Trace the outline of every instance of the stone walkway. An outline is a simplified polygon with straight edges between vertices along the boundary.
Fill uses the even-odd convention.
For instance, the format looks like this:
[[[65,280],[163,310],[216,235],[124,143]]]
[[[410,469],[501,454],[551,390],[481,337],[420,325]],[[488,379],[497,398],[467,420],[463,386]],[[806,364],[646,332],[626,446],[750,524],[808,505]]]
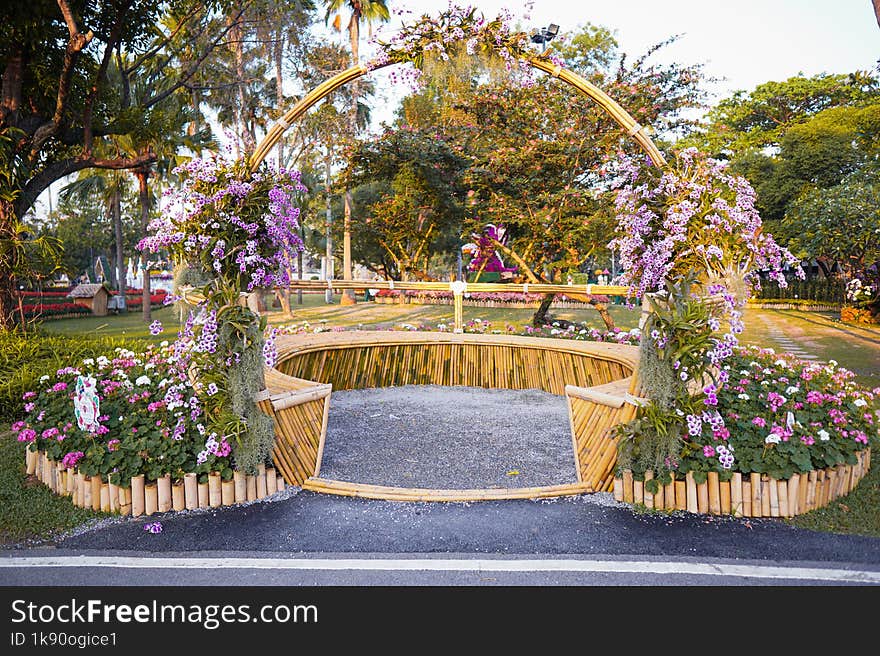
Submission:
[[[760,315],[760,319],[767,327],[767,333],[780,347],[780,349],[802,360],[819,361],[818,356],[805,350],[800,343],[787,335],[777,322],[765,315]]]

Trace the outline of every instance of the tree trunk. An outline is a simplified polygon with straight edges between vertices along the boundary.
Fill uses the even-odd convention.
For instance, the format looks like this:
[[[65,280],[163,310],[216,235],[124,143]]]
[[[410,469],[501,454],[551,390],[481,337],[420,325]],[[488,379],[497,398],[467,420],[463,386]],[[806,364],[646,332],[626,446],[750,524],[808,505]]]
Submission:
[[[880,25],[880,0],[873,0],[873,7],[875,15],[876,20],[878,24],[879,27]]]
[[[146,237],[148,233],[150,203],[148,181],[150,173],[150,169],[138,169],[136,173],[139,185],[139,202],[141,214],[141,235],[142,239]],[[143,278],[142,289],[142,318],[145,323],[151,323],[151,302],[150,304],[151,293],[150,274],[149,269],[146,265],[146,254],[142,255]]]
[[[9,330],[14,327],[15,319],[15,283],[11,269],[11,262],[3,256],[0,260],[0,329]],[[13,203],[7,200],[0,200],[0,243],[14,239],[13,227],[15,223],[15,216]]]
[[[351,225],[352,203],[351,190],[346,186],[344,197],[343,253],[343,280],[352,280],[351,241]],[[352,66],[358,65],[359,57],[359,25],[360,15],[359,8],[356,7],[350,20],[349,27],[352,61]],[[353,80],[350,85],[351,89],[351,105],[349,117],[349,127],[352,140],[357,133],[357,118],[359,94],[359,85],[357,80]],[[344,290],[341,297],[341,304],[355,304],[356,300],[353,290]]]
[[[332,235],[332,214],[331,203],[332,199],[331,188],[331,157],[329,145],[325,157],[325,183],[326,205],[326,241],[325,258],[326,262],[325,269],[325,276],[328,280],[332,278],[333,266]],[[325,294],[325,301],[328,305],[333,303],[332,290],[328,288]]]
[[[543,299],[539,307],[534,314],[532,320],[532,326],[539,329],[550,321],[548,315],[550,307],[554,299],[555,294],[545,294]]]
[[[123,246],[123,236],[121,212],[121,194],[119,188],[119,181],[118,178],[114,183],[114,188],[111,197],[111,213],[114,227],[115,239],[116,260],[115,264],[116,276],[116,288],[118,292],[120,305],[116,305],[120,312],[124,312],[126,307],[125,303],[126,295],[126,283],[125,268]]]

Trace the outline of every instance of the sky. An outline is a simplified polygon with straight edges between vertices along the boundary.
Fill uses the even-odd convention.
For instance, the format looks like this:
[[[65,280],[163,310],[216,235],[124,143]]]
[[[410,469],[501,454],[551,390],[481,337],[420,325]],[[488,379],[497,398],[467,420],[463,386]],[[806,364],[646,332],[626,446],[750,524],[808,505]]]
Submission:
[[[488,18],[494,18],[506,7],[526,32],[553,23],[560,25],[560,32],[572,31],[587,23],[607,27],[614,32],[621,50],[634,58],[643,54],[649,47],[674,35],[682,35],[676,42],[655,54],[653,60],[662,63],[703,64],[707,76],[724,79],[709,87],[716,101],[738,90],[750,91],[758,85],[771,80],[784,80],[799,74],[840,73],[875,69],[880,58],[880,29],[874,16],[871,0],[666,0],[662,2],[655,0],[565,0],[561,2],[528,2],[521,0],[487,0],[468,2],[462,0],[454,4],[475,6]],[[436,15],[448,6],[448,0],[388,0],[389,8],[412,12],[404,19],[413,20],[423,14]],[[377,32],[385,38],[399,29],[401,17],[393,14],[391,21]]]
[[[572,30],[589,22],[614,30],[622,51],[638,57],[653,44],[677,34],[681,35],[678,42],[658,53],[658,61],[678,61],[684,63],[704,63],[708,75],[727,78],[718,90],[727,93],[739,89],[749,90],[767,80],[781,80],[798,74],[843,73],[874,68],[880,58],[880,29],[875,18],[870,0],[664,0],[619,0],[615,3],[593,0],[569,0],[562,2],[525,2],[521,0],[485,0],[469,3],[491,19],[503,8],[508,9],[527,31],[554,23],[559,24],[561,32]],[[411,0],[404,2],[389,0],[390,8],[411,10],[413,19],[424,13],[435,14],[449,6],[447,0]],[[394,15],[382,33],[396,31],[400,18]]]

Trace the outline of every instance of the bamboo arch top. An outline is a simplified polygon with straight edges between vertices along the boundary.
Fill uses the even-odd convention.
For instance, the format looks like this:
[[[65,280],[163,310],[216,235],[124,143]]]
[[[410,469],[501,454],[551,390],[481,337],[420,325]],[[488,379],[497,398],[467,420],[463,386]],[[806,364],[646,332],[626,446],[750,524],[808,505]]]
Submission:
[[[639,123],[614,100],[600,89],[579,75],[558,65],[536,56],[523,56],[522,59],[531,66],[547,73],[563,81],[591,99],[609,115],[628,135],[632,137],[649,157],[654,166],[661,167],[666,164],[664,157]],[[300,100],[275,123],[257,147],[250,159],[250,167],[253,172],[258,167],[287,130],[303,116],[308,109],[340,87],[370,72],[396,63],[388,62],[371,69],[364,65],[355,65],[325,81],[316,87]]]

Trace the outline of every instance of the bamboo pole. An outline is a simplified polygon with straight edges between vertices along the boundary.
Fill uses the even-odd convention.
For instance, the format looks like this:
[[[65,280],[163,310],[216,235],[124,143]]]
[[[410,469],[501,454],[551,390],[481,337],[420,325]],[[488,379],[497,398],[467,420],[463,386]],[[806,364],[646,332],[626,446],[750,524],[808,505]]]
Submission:
[[[198,504],[199,508],[209,508],[209,488],[207,482],[199,482],[197,486]]]
[[[613,491],[614,499],[619,502],[623,501],[623,482],[622,478],[617,478],[617,476],[614,480],[614,487]]]
[[[729,515],[732,513],[731,502],[731,485],[730,481],[721,481],[719,485],[720,489],[720,514]]]
[[[32,475],[36,472],[37,460],[37,453],[33,451],[27,446],[25,453],[26,457],[26,472],[28,476]]]
[[[799,488],[800,478],[799,474],[793,474],[787,483],[787,496],[789,516],[795,516],[800,513],[799,504]]]
[[[634,496],[633,476],[631,470],[623,470],[623,499],[625,503],[633,504]]]
[[[750,475],[751,501],[751,516],[756,517],[762,517],[764,505],[763,491],[761,481],[761,474],[753,472]],[[768,504],[768,512],[769,510],[769,502]]]
[[[118,513],[120,505],[119,500],[119,486],[113,483],[108,483],[109,501],[109,511],[113,513]]]
[[[784,480],[779,480],[775,483],[778,487],[778,492],[777,492],[779,508],[779,516],[784,517],[789,517],[788,492],[788,481]]]
[[[75,498],[76,488],[76,478],[75,471],[72,467],[67,469],[65,480],[66,482],[66,492],[69,497]]]
[[[266,470],[265,464],[259,463],[256,478],[256,484],[257,488],[256,493],[258,499],[262,499],[267,495]]]
[[[808,477],[806,509],[808,511],[813,511],[816,507],[816,493],[818,474],[815,470],[808,472]]]
[[[709,489],[708,482],[704,481],[703,483],[697,484],[697,491],[698,513],[705,514],[709,512]]]
[[[245,475],[246,487],[246,495],[248,501],[253,501],[257,499],[257,492],[256,477],[253,475]]]
[[[184,474],[184,490],[185,504],[186,508],[191,510],[199,508],[198,482],[196,473],[192,472]]]
[[[696,513],[699,512],[698,497],[697,486],[694,479],[693,472],[688,471],[685,478],[686,486],[686,493],[687,497],[686,504],[686,508],[688,512]]]
[[[266,467],[266,487],[267,485],[266,493],[270,496],[274,494],[277,490],[277,477],[276,470],[272,467]]]
[[[131,478],[132,510],[132,516],[137,517],[145,513],[145,478],[143,474]]]
[[[769,507],[771,517],[779,517],[780,513],[779,508],[778,487],[776,479],[771,478],[765,475],[766,476],[762,476],[762,486],[766,485],[769,491]]]
[[[761,474],[761,512],[763,517],[770,517],[772,512],[771,507],[770,488],[771,488],[769,476],[766,474]]]
[[[235,505],[235,487],[234,482],[231,478],[230,480],[222,481],[221,486],[221,500],[223,506]]]
[[[222,505],[222,486],[221,477],[219,472],[209,472],[208,479],[209,505],[211,507],[218,507]]]
[[[171,474],[166,474],[157,479],[157,508],[158,512],[168,512],[172,507]]]
[[[110,494],[109,483],[102,483],[99,489],[99,507],[102,512],[110,512],[111,508],[110,503]]]
[[[120,514],[126,516],[132,514],[132,499],[131,488],[127,488],[119,487],[119,505]]]
[[[83,507],[88,509],[92,509],[93,505],[92,492],[93,488],[92,484],[91,477],[85,477],[83,480]]]
[[[234,471],[233,476],[235,496],[235,503],[241,503],[247,501],[247,495],[246,478],[244,473],[240,471]]]
[[[708,500],[707,498],[708,511],[712,514],[717,515],[721,514],[720,487],[720,480],[717,472],[711,471],[707,473]]]
[[[746,517],[753,517],[752,498],[752,492],[750,479],[742,482],[742,497],[743,509],[742,514]]]
[[[158,486],[156,482],[149,483],[146,483],[144,487],[145,505],[145,514],[149,516],[157,512],[158,510]]]
[[[742,517],[745,513],[743,502],[743,498],[744,494],[743,489],[742,474],[738,472],[732,474],[730,485],[730,493],[731,511],[735,517]]]
[[[643,493],[644,495],[644,505],[649,509],[654,509],[655,505],[654,498],[654,494],[648,491],[646,486]],[[644,475],[644,481],[646,485],[650,481],[653,479],[653,471],[647,470]]]
[[[665,486],[664,495],[665,509],[671,511],[676,509],[676,491],[675,484],[676,486],[675,474],[671,473],[671,482]]]
[[[286,483],[282,475],[277,473],[276,488],[276,492],[283,492],[286,487]]]
[[[81,508],[85,508],[85,493],[84,495],[85,484],[84,475],[78,471],[75,474],[75,482],[74,505]]]
[[[172,508],[176,511],[181,511],[186,509],[185,494],[185,490],[183,481],[178,481],[172,484]]]
[[[94,511],[101,511],[101,490],[102,480],[100,475],[91,476],[90,483],[91,506]]]
[[[633,480],[633,502],[636,504],[644,504],[644,482],[640,480]]]
[[[674,485],[675,491],[674,495],[675,507],[676,510],[687,510],[687,489],[686,480],[675,480]],[[694,506],[696,506],[696,501],[694,497]]]

